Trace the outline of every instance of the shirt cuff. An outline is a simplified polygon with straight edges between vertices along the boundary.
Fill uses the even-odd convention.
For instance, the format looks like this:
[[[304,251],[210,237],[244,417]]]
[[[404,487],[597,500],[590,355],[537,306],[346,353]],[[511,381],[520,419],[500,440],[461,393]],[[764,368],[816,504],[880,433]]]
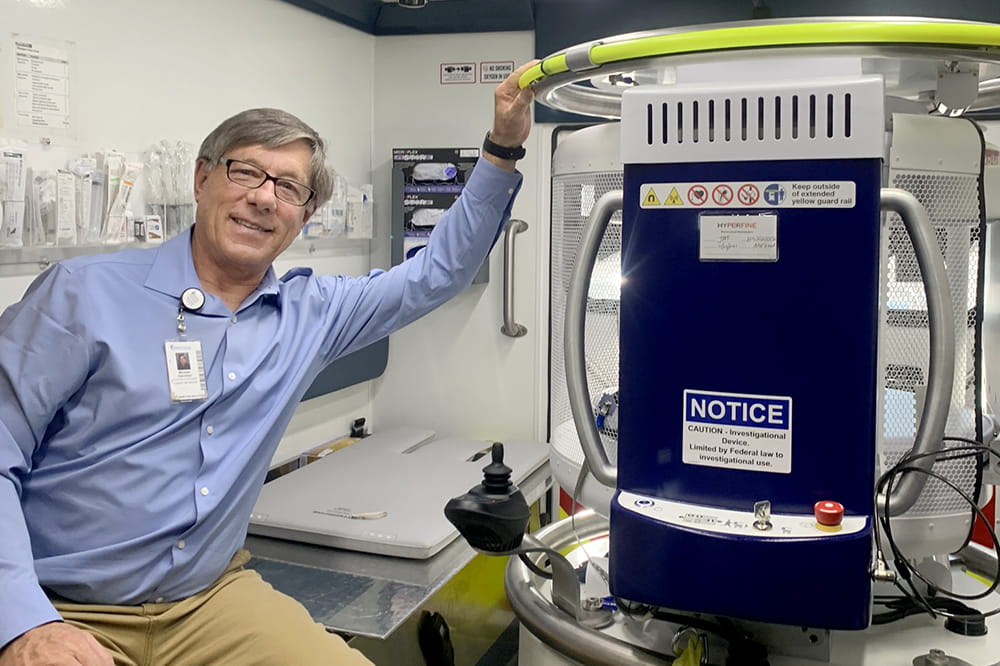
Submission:
[[[15,639],[31,629],[55,621],[62,621],[61,617],[39,586],[27,585],[5,585],[3,596],[5,600],[0,616],[0,651]],[[15,589],[20,587],[24,589]]]
[[[487,200],[499,195],[507,199],[512,199],[520,189],[524,176],[518,171],[511,172],[500,168],[480,156],[463,190],[469,191],[471,195],[483,200]]]

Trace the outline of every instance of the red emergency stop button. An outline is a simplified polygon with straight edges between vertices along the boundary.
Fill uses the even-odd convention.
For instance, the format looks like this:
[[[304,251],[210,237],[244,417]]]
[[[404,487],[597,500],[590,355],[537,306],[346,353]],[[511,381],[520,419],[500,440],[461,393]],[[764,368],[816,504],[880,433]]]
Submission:
[[[821,527],[832,528],[839,527],[843,519],[844,511],[844,506],[836,501],[818,501],[814,506],[814,513],[817,525]]]

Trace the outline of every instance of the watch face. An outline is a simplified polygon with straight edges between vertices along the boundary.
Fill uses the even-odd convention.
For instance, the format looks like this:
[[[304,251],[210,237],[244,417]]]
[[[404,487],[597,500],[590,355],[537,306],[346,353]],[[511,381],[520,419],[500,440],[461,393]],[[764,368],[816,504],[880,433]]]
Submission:
[[[196,288],[188,288],[181,294],[181,303],[185,309],[192,311],[197,311],[205,304],[205,297],[202,291]]]

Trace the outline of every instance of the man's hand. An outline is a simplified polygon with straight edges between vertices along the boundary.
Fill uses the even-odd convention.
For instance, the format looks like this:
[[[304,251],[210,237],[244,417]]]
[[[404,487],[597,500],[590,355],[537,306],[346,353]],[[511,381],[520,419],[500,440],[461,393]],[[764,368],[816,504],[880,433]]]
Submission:
[[[102,647],[94,637],[85,631],[62,622],[53,622],[33,628],[8,644],[0,653],[0,666],[113,666],[114,662],[110,653]]]
[[[531,127],[531,113],[533,94],[532,88],[520,88],[518,84],[520,76],[539,62],[535,60],[523,65],[508,76],[506,80],[497,86],[494,93],[494,121],[490,136],[491,140],[500,146],[511,147],[521,146],[527,138]],[[512,161],[509,168],[513,169]]]

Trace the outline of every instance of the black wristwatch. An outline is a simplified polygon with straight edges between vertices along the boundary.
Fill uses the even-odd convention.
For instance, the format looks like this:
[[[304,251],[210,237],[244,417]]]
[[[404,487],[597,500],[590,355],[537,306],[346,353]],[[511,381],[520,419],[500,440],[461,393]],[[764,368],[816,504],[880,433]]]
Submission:
[[[483,151],[505,160],[519,160],[525,156],[527,150],[522,146],[512,147],[502,146],[492,141],[490,137],[490,132],[487,131],[482,147]]]

